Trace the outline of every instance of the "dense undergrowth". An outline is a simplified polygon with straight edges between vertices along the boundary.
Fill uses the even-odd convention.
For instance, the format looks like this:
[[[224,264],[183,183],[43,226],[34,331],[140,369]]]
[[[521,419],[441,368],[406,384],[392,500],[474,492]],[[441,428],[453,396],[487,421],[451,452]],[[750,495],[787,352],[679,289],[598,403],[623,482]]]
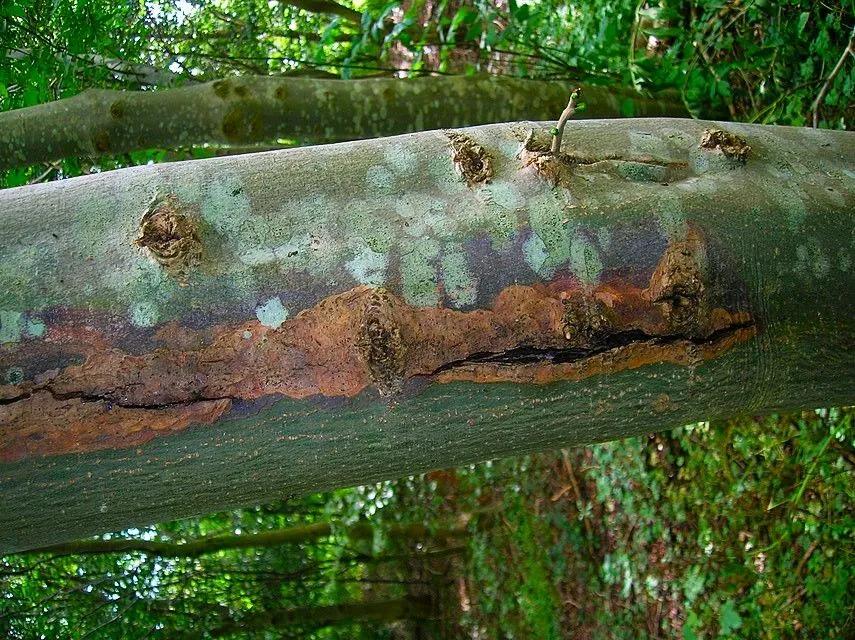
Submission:
[[[474,605],[469,620],[488,637],[635,638],[639,637],[842,638],[853,632],[853,489],[853,412],[824,410],[800,415],[736,420],[718,425],[703,423],[652,436],[596,445],[585,449],[478,466],[460,480],[472,495],[487,492],[501,507],[501,520],[473,541],[468,583]]]

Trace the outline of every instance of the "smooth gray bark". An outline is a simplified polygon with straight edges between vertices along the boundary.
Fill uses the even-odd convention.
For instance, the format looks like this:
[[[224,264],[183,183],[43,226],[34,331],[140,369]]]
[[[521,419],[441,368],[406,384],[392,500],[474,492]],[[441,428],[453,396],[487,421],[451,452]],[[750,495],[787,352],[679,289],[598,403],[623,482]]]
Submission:
[[[513,454],[596,442],[734,414],[852,403],[855,387],[853,271],[855,181],[853,133],[662,119],[568,122],[561,155],[549,155],[549,124],[513,123],[182,163],[140,167],[0,192],[0,377],[0,549],[14,552],[100,532]]]
[[[565,108],[573,84],[527,80],[505,77],[427,77],[404,80],[387,78],[352,80],[249,76],[158,91],[126,91],[91,89],[68,99],[0,113],[0,169],[76,156],[93,156],[144,149],[209,144],[239,145],[288,138],[334,141],[379,137],[424,130],[528,119],[554,119]],[[660,116],[686,116],[683,105],[671,99],[654,99],[623,91],[591,86],[583,90],[587,109],[579,117]]]

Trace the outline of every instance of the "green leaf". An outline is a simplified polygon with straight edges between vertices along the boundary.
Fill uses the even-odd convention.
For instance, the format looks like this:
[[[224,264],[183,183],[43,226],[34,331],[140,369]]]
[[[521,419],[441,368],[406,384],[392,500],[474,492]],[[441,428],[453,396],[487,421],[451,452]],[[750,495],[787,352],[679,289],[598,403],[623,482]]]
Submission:
[[[0,16],[15,17],[25,18],[24,7],[16,3],[12,3],[12,4],[5,6],[0,7]]]
[[[809,12],[802,12],[799,17],[797,25],[797,31],[800,36],[805,28],[810,16]]]
[[[698,640],[695,630],[699,622],[697,616],[694,612],[690,612],[687,617],[682,629],[683,636],[683,640]]]
[[[728,599],[722,606],[719,613],[719,635],[728,635],[732,632],[740,628],[742,624],[742,620],[737,611],[733,600]]]

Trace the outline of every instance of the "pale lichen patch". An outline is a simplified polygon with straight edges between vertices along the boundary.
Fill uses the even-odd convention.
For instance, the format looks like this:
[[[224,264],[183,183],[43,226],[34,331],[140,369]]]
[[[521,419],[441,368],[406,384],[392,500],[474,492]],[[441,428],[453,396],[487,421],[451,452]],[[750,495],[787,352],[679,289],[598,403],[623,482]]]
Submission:
[[[23,327],[23,313],[16,311],[8,311],[0,311],[0,344],[17,342],[20,340]]]
[[[345,264],[345,268],[354,278],[359,284],[378,286],[384,283],[386,275],[386,270],[388,263],[388,254],[375,251],[366,246],[349,261]]]
[[[443,253],[441,261],[442,281],[445,293],[454,308],[460,308],[473,305],[477,298],[478,281],[473,275],[469,267],[465,251],[460,247],[447,247]]]
[[[598,250],[595,245],[582,234],[576,233],[572,239],[570,246],[570,269],[579,279],[584,285],[592,285],[597,283],[603,270],[603,263]]]
[[[132,305],[130,309],[130,319],[132,324],[137,327],[144,328],[152,327],[158,323],[160,314],[157,305],[151,301],[140,301]]]
[[[379,192],[388,194],[394,192],[395,188],[396,179],[390,170],[386,167],[382,165],[374,165],[369,167],[366,173],[366,183],[370,188]]]
[[[25,327],[25,331],[28,336],[38,338],[43,336],[46,330],[46,326],[43,320],[37,317],[32,317],[28,319]]]
[[[439,254],[439,246],[434,240],[425,239],[420,241],[410,250],[401,256],[401,272],[403,283],[403,291],[406,302],[411,305],[418,307],[432,307],[437,306],[440,300],[438,286],[436,261]]]
[[[537,233],[532,233],[523,244],[522,250],[525,261],[534,272],[544,277],[551,277],[554,269],[545,268],[546,262],[549,256],[546,246]]]
[[[280,327],[288,317],[289,313],[285,308],[280,298],[277,296],[268,300],[263,304],[256,308],[256,316],[262,325],[274,329]]]

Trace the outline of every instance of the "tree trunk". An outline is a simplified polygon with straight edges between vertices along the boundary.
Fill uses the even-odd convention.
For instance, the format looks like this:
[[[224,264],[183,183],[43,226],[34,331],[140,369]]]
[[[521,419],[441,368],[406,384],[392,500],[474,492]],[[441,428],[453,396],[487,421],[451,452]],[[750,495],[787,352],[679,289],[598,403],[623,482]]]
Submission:
[[[405,80],[384,78],[345,81],[307,78],[249,76],[159,91],[122,91],[91,89],[71,98],[27,108],[0,113],[0,169],[69,157],[211,143],[237,145],[287,138],[323,140],[341,140],[378,137],[423,130],[527,119],[554,119],[566,105],[572,87],[568,83],[525,80],[508,77],[428,77]],[[679,101],[650,99],[636,94],[595,86],[585,88],[584,99],[588,107],[581,117],[656,116],[686,116],[686,111]]]
[[[221,627],[209,630],[210,637],[215,638],[225,637],[234,634],[245,636],[248,631],[256,631],[268,629],[281,629],[296,625],[315,629],[338,624],[354,622],[366,622],[389,623],[401,620],[425,620],[431,615],[430,604],[425,598],[406,597],[396,599],[376,602],[359,602],[325,606],[305,607],[267,611],[250,614],[239,621],[225,624]],[[188,637],[199,638],[198,631]]]
[[[196,557],[224,550],[278,546],[293,544],[306,544],[332,535],[335,531],[334,524],[327,522],[318,522],[251,534],[209,536],[186,542],[170,542],[164,541],[120,538],[80,540],[34,550],[41,553],[87,555],[115,553],[140,552],[163,557]],[[421,523],[393,523],[381,528],[382,535],[392,540],[403,541],[422,541],[435,540],[446,541],[467,536],[466,528],[448,529],[433,529]],[[359,522],[349,526],[340,525],[341,532],[351,541],[369,541],[373,539],[377,528],[368,522]]]
[[[674,120],[641,119],[567,123],[561,154],[550,154],[549,124],[513,123],[190,162],[145,166],[0,192],[4,231],[0,242],[0,460],[0,549],[12,551],[58,543],[90,534],[524,452],[591,443],[734,414],[852,403],[853,377],[853,133]]]

